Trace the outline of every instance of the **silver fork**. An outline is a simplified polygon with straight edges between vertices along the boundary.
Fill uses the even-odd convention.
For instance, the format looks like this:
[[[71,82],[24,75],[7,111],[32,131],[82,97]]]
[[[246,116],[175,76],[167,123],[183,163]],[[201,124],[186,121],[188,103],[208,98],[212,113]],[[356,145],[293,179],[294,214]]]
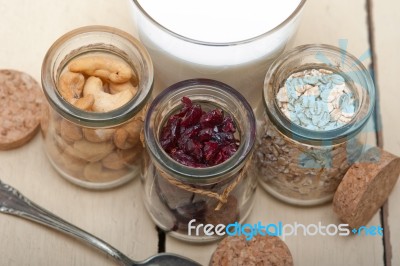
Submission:
[[[106,242],[79,228],[67,222],[31,201],[14,188],[4,183],[0,179],[0,212],[17,216],[48,226],[61,232],[65,233],[85,242],[95,247],[101,251],[111,256],[111,258],[121,265],[126,265],[133,266],[138,265],[159,266],[163,265],[168,266],[202,266],[194,261],[179,255],[170,253],[160,253],[150,257],[143,261],[136,261],[132,260]]]

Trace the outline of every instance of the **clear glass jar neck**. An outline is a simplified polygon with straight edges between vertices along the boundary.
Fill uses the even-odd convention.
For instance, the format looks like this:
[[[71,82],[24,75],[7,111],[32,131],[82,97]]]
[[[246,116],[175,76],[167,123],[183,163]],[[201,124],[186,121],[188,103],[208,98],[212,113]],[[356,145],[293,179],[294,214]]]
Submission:
[[[184,182],[202,184],[208,184],[218,182],[236,172],[242,168],[251,154],[255,142],[256,128],[255,118],[252,109],[243,96],[226,84],[214,80],[204,79],[192,79],[179,82],[164,90],[152,103],[149,108],[145,119],[144,132],[147,147],[151,157],[157,168],[160,168],[168,174],[180,179]],[[164,151],[159,142],[159,137],[160,131],[165,121],[175,112],[181,107],[181,99],[185,96],[189,97],[193,102],[210,104],[223,110],[232,116],[235,121],[240,138],[240,144],[238,149],[233,156],[226,161],[216,166],[203,168],[195,168],[184,166],[173,159]]]
[[[151,59],[145,47],[137,40],[127,33],[112,27],[102,26],[87,26],[69,32],[58,39],[49,49],[43,61],[41,76],[44,93],[53,109],[62,116],[68,120],[80,125],[90,127],[108,127],[120,124],[130,119],[143,108],[147,101],[151,96],[153,81],[153,67]],[[133,99],[123,106],[117,109],[105,113],[89,112],[78,109],[63,99],[57,89],[59,76],[68,63],[74,58],[90,52],[97,52],[112,53],[121,58],[131,65],[139,79],[138,92]]]
[[[267,73],[264,84],[263,97],[263,106],[269,119],[277,128],[281,132],[287,136],[297,141],[313,145],[321,145],[341,143],[355,136],[364,128],[374,109],[375,103],[375,88],[371,76],[361,62],[355,57],[343,50],[329,45],[319,44],[321,45],[307,45],[299,46],[284,54],[273,63]],[[342,58],[342,62],[324,62],[312,63],[312,65],[322,68],[326,68],[342,74],[345,79],[351,81],[355,86],[355,96],[358,101],[358,109],[352,120],[348,123],[336,129],[324,131],[311,130],[292,123],[283,113],[278,106],[276,95],[280,87],[291,74],[292,74],[306,69],[298,67],[293,67],[301,62],[305,65],[310,64],[305,57],[320,53],[321,57],[329,58],[330,56],[335,57]]]

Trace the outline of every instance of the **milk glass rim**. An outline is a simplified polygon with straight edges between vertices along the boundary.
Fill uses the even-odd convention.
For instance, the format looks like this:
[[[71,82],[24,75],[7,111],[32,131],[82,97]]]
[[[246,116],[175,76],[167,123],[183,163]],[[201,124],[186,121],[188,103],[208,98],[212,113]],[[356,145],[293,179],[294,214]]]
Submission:
[[[133,2],[143,15],[147,17],[153,24],[167,33],[177,38],[187,42],[205,46],[229,46],[240,45],[253,42],[263,38],[274,33],[285,26],[295,18],[301,11],[307,0],[301,0],[301,1],[293,12],[284,20],[279,24],[270,30],[263,33],[254,37],[238,41],[228,42],[214,42],[202,41],[187,37],[177,33],[167,28],[158,22],[149,14],[145,11],[137,0],[132,0]]]

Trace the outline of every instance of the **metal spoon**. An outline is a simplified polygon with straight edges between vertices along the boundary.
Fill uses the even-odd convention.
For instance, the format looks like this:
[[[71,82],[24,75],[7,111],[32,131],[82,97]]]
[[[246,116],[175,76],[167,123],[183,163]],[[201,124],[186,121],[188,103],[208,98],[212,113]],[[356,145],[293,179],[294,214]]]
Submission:
[[[68,234],[93,246],[105,253],[109,255],[117,262],[121,265],[126,265],[133,266],[138,265],[159,266],[163,265],[168,266],[201,266],[200,264],[182,256],[169,253],[163,253],[157,254],[143,261],[136,261],[132,260],[122,253],[104,241],[81,229],[69,223],[36,204],[25,197],[16,189],[0,181],[0,212],[17,216],[45,225],[62,232]]]

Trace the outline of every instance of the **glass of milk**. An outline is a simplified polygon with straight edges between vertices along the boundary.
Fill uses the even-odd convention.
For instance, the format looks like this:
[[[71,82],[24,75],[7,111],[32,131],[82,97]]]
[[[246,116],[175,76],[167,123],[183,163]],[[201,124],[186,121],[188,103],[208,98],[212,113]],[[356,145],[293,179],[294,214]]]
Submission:
[[[137,25],[140,40],[145,45],[153,60],[155,71],[155,88],[156,93],[179,81],[191,78],[206,78],[218,80],[228,84],[242,93],[254,108],[262,97],[263,81],[269,66],[283,51],[296,31],[304,5],[306,0],[204,0],[199,1],[175,0],[162,1],[152,0],[133,0],[133,10]]]

